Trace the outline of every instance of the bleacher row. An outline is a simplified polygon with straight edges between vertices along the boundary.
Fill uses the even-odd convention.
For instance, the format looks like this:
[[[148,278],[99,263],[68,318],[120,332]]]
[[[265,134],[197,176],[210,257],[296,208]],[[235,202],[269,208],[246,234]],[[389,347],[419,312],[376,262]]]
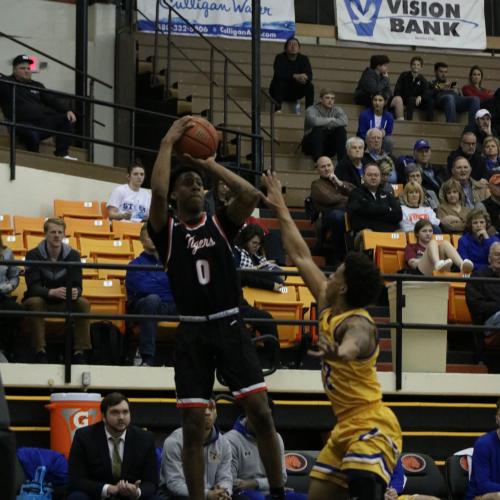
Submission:
[[[55,199],[54,204],[54,216],[63,218],[66,224],[66,237],[63,241],[80,252],[82,263],[109,264],[126,265],[144,250],[139,239],[142,223],[127,222],[107,219],[106,202],[65,200]],[[315,308],[314,299],[300,277],[289,276],[283,293],[279,293],[245,287],[244,295],[249,304],[255,307],[267,310],[277,319],[315,319]],[[126,310],[125,269],[83,268],[83,295],[91,302],[91,312],[99,314],[124,314]],[[37,246],[44,237],[43,226],[46,218],[1,214],[0,219],[0,231],[5,245],[11,248],[16,258],[24,259],[28,250]],[[281,348],[288,348],[300,344],[303,330],[302,325],[279,325],[278,330]],[[24,276],[21,276],[19,285],[13,293],[17,300],[21,303],[26,287]],[[160,322],[160,330],[171,331],[177,324],[173,322]],[[123,333],[125,329],[125,321],[113,321]],[[311,328],[310,335],[316,341],[316,328]],[[295,267],[284,269],[296,271]]]

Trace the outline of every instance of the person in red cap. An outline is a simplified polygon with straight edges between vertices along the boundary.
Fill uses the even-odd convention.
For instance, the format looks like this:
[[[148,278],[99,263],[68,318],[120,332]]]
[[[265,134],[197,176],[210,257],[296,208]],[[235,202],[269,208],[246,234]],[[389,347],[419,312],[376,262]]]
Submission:
[[[488,188],[490,192],[490,196],[482,202],[489,215],[491,219],[491,223],[495,228],[497,232],[500,232],[500,174],[496,174],[489,178]]]
[[[0,107],[8,120],[13,121],[13,102],[12,97],[13,85],[6,82],[13,82],[28,85],[30,87],[17,86],[15,93],[15,120],[17,124],[30,125],[67,133],[73,133],[73,125],[76,121],[76,115],[69,107],[53,94],[42,91],[46,88],[42,83],[32,80],[32,73],[30,67],[34,62],[28,55],[18,55],[13,60],[13,71],[11,76],[0,75]],[[25,128],[16,128],[16,135],[24,144],[29,151],[38,152],[40,141],[50,136],[55,135],[55,155],[66,159],[77,160],[69,155],[68,150],[71,141],[70,137]]]

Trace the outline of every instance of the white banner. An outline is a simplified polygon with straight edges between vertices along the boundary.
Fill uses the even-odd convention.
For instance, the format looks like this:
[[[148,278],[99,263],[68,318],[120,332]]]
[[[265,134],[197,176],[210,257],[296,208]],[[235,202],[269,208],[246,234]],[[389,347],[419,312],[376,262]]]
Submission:
[[[482,50],[486,49],[486,36],[484,12],[484,0],[376,0],[336,0],[336,15],[339,39],[387,44]]]
[[[169,2],[165,0],[160,0],[159,29],[164,33],[168,32],[168,3],[174,8],[205,36],[217,36],[229,38],[240,38],[249,39],[252,35],[251,28],[252,0],[173,0]],[[271,40],[285,40],[295,35],[295,23],[294,0],[261,0],[261,21],[262,39]],[[137,26],[139,31],[153,32],[155,27],[156,9],[156,0],[137,0],[138,13]],[[172,10],[172,33],[183,35],[194,35],[193,30]]]

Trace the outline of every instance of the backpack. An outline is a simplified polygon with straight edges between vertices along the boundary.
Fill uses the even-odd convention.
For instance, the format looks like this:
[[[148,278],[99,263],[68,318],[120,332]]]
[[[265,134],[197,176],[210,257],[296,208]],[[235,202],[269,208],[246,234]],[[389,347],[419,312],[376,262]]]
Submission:
[[[36,471],[34,479],[22,485],[19,495],[17,495],[16,500],[52,500],[53,489],[50,485],[44,484],[44,480],[46,472],[46,466],[39,466]]]
[[[92,346],[92,364],[101,365],[122,365],[124,361],[125,346],[124,337],[116,325],[108,321],[100,321],[91,324],[90,330]]]

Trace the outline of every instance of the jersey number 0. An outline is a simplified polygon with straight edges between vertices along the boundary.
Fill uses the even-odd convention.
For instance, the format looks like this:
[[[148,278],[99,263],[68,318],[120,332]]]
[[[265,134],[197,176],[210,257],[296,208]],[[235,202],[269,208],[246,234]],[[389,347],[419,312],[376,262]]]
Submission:
[[[201,259],[196,261],[196,269],[198,280],[201,285],[205,285],[209,283],[210,281],[210,268],[209,263],[206,259]]]

